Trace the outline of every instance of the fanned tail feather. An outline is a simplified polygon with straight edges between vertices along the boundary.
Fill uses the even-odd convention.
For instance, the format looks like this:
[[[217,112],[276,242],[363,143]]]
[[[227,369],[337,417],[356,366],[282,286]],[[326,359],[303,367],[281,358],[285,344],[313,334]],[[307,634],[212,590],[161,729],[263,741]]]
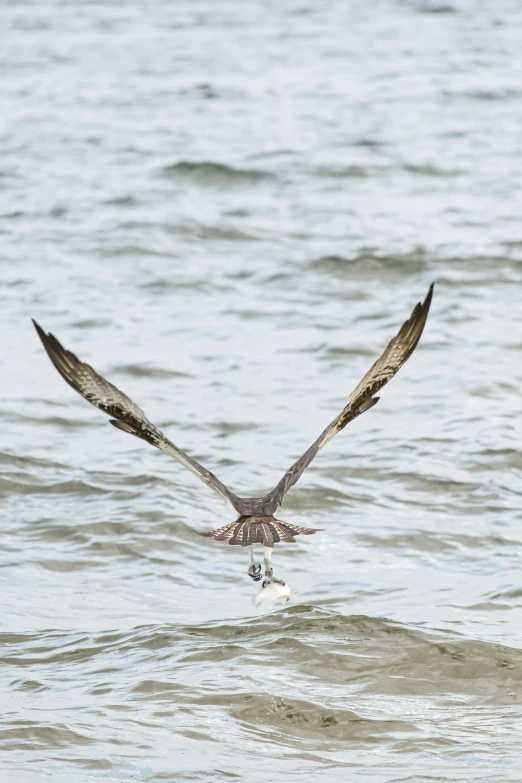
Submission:
[[[234,535],[235,529],[237,525],[237,521],[235,521],[217,529],[212,530],[198,533],[204,537],[212,537],[216,540],[220,541],[224,541],[230,538]]]
[[[211,537],[219,541],[228,541],[230,545],[236,545],[247,547],[258,543],[270,548],[276,543],[295,542],[295,535],[311,535],[319,529],[301,527],[265,516],[263,517],[242,517],[227,525],[217,529],[200,533],[200,536]]]

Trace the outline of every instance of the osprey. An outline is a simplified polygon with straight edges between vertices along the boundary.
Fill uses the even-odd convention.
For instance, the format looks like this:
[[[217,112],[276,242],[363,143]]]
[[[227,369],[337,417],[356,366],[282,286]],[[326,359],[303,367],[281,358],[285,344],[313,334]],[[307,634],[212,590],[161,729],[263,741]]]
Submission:
[[[287,471],[275,487],[263,497],[238,497],[211,472],[188,455],[167,438],[162,431],[149,421],[142,410],[125,394],[95,371],[91,366],[80,361],[75,354],[68,350],[51,334],[46,332],[33,320],[35,328],[52,363],[67,383],[90,403],[112,417],[110,423],[117,428],[144,440],[180,462],[228,502],[237,516],[233,522],[216,529],[200,533],[219,541],[250,548],[249,575],[256,581],[261,580],[261,565],[254,561],[253,546],[258,543],[264,545],[265,583],[276,581],[271,566],[271,556],[274,543],[295,542],[295,535],[312,535],[317,529],[298,526],[276,519],[274,515],[291,487],[295,484],[321,448],[351,421],[374,406],[380,400],[375,395],[396,373],[416,348],[425,326],[433,294],[433,283],[423,302],[416,304],[411,315],[349,396],[347,403],[341,412],[324,430],[316,440]]]

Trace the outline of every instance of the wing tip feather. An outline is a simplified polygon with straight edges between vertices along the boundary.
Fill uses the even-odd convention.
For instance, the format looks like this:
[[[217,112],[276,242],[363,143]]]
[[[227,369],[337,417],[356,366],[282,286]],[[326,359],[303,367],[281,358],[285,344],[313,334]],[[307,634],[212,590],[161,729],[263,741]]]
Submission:
[[[46,341],[50,335],[48,335],[35,319],[31,318],[31,320],[36,331],[38,335],[44,346],[45,348],[46,342]]]

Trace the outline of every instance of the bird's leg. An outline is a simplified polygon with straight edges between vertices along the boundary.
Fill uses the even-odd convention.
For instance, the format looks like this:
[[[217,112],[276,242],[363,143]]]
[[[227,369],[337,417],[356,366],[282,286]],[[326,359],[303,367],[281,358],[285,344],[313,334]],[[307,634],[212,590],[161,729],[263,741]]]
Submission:
[[[265,578],[263,585],[268,584],[274,582],[285,585],[284,581],[277,578],[273,576],[273,570],[271,566],[271,559],[273,548],[265,546],[264,551]]]
[[[264,552],[265,578],[271,578],[273,573],[271,566],[272,548],[266,547],[265,545]]]
[[[249,563],[248,574],[255,582],[260,581],[262,577],[261,572],[261,565],[255,562],[254,555],[254,550],[253,545],[249,547],[250,555]]]

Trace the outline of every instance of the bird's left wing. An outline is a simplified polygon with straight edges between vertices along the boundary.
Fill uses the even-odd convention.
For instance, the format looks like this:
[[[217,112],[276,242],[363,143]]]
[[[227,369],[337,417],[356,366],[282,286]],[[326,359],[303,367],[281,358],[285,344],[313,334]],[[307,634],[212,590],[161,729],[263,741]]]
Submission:
[[[115,427],[144,440],[172,457],[186,467],[201,480],[227,500],[236,509],[239,499],[212,473],[176,446],[153,424],[147,419],[142,409],[125,394],[95,371],[91,366],[80,361],[75,354],[64,348],[52,334],[46,332],[33,320],[35,328],[49,357],[57,370],[67,383],[91,404],[114,418],[109,422]]]
[[[419,302],[413,310],[410,317],[402,326],[397,334],[389,343],[380,357],[373,365],[349,396],[347,404],[340,414],[333,420],[312,445],[289,469],[274,489],[263,500],[267,506],[277,508],[281,503],[286,492],[294,485],[322,447],[351,421],[375,405],[380,398],[374,396],[398,371],[415,350],[424,329],[432,298],[434,284],[432,284],[423,302]]]

